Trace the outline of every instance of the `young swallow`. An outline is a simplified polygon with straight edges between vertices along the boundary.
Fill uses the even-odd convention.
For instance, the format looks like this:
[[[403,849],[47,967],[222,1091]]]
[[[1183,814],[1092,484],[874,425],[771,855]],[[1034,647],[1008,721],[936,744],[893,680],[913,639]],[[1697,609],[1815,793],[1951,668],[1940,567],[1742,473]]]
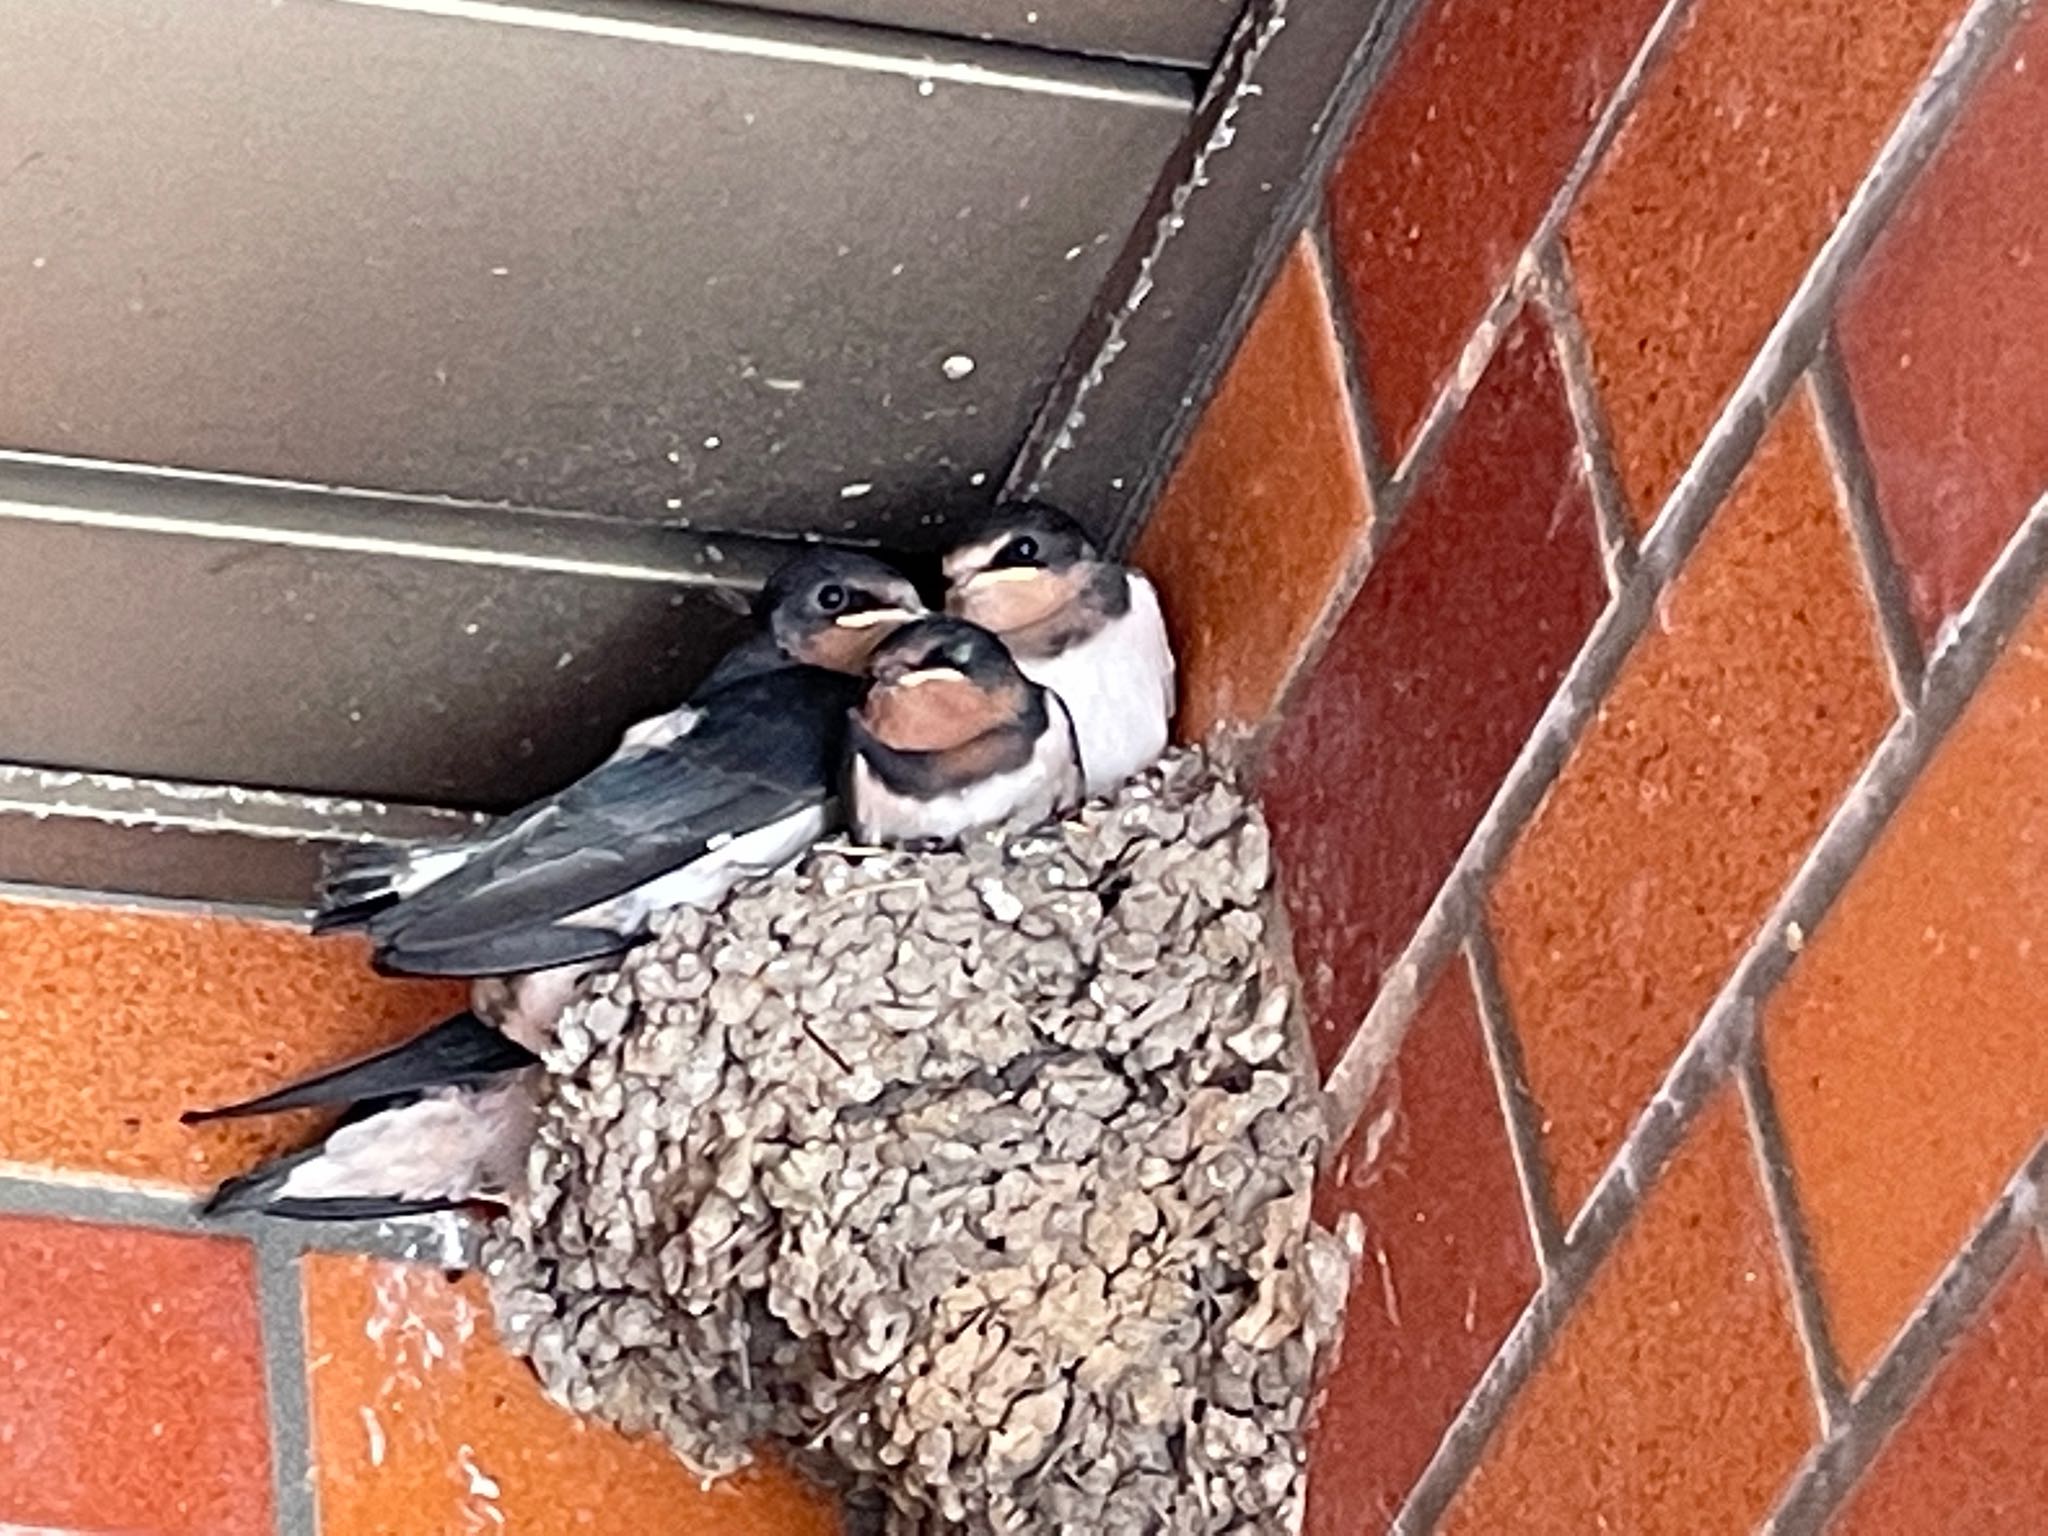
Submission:
[[[612,757],[575,784],[456,843],[351,851],[330,874],[314,931],[366,926],[380,970],[475,977],[471,1007],[415,1040],[243,1103],[186,1115],[188,1122],[339,1103],[351,1110],[325,1141],[225,1183],[206,1208],[215,1214],[260,1208],[285,1217],[358,1219],[416,1213],[514,1194],[532,1129],[533,1076],[560,1013],[590,970],[636,941],[653,915],[680,905],[714,903],[745,875],[780,867],[834,825],[847,719],[868,655],[887,633],[925,611],[914,585],[889,567],[860,555],[814,550],[790,562],[769,582],[757,606],[763,631],[728,653],[681,707],[633,727]]]
[[[452,1016],[414,1039],[305,1078],[251,1100],[181,1116],[186,1125],[317,1107],[341,1107],[343,1117],[322,1140],[224,1181],[201,1209],[205,1216],[260,1210],[285,1219],[360,1220],[419,1214],[484,1201],[502,1201],[519,1194],[533,1123],[540,1055],[551,1039],[554,1021],[589,968],[578,966],[516,978],[479,980],[472,986],[472,1009]]]
[[[858,697],[863,664],[883,637],[924,610],[910,581],[875,560],[842,552],[812,551],[783,567],[764,592],[765,631],[729,653],[680,710],[636,726],[614,756],[572,785],[454,845],[354,851],[338,862],[323,893],[315,930],[366,927],[379,969],[397,973],[468,976],[515,974],[600,959],[630,947],[655,911],[715,901],[747,874],[775,869],[810,846],[831,824],[847,707]]]
[[[1085,788],[1072,720],[1059,698],[1024,675],[998,638],[987,630],[959,619],[933,618],[907,625],[877,647],[868,665],[869,686],[851,722],[847,782],[848,813],[857,836],[867,841],[918,846],[950,843],[969,831],[1017,816],[1043,817],[1074,808]]]
[[[1073,719],[1090,794],[1106,794],[1156,759],[1165,749],[1176,696],[1176,668],[1156,589],[1142,573],[1104,558],[1072,518],[1043,502],[1025,502],[999,507],[989,520],[944,558],[948,612],[996,632],[1028,678],[1059,695]]]

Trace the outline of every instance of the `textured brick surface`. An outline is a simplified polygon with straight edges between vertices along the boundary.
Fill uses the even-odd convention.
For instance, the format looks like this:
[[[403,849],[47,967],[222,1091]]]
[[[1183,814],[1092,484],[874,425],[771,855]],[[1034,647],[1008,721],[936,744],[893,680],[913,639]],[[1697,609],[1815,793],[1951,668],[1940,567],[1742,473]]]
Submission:
[[[1543,1138],[1561,1208],[1569,1215],[1583,1201],[1893,713],[1875,623],[1804,397],[1781,417],[1716,517],[1505,867],[1491,899],[1502,972],[1545,1130]]]
[[[2048,606],[2041,606],[2020,632],[1815,934],[1763,1017],[1765,1051],[1837,1347],[1854,1377],[1866,1372],[2048,1126]]]
[[[324,1536],[439,1536],[467,1532],[552,1536],[612,1532],[654,1536],[830,1536],[837,1524],[826,1507],[779,1470],[753,1473],[704,1488],[657,1442],[634,1442],[584,1422],[546,1402],[528,1368],[496,1345],[481,1285],[472,1279],[452,1285],[437,1271],[352,1258],[314,1258],[305,1267],[319,1498]]]
[[[1366,1250],[1339,1354],[1324,1380],[1325,1399],[1311,1439],[1307,1530],[1314,1536],[1352,1536],[1381,1526],[1395,1512],[1462,1402],[1535,1289],[1537,1274],[1530,1234],[1466,966],[1454,960],[1431,991],[1318,1196],[1319,1218],[1332,1227],[1347,1211],[1363,1218]]]
[[[1477,823],[1605,600],[1592,514],[1550,337],[1532,310],[1510,327],[1454,428],[1277,737],[1263,782],[1317,1046],[1325,1067],[1335,1059]]]
[[[303,1071],[402,1037],[463,1003],[459,985],[393,983],[370,974],[362,945],[352,940],[314,940],[284,925],[0,900],[0,1158],[202,1187],[305,1134],[299,1118],[190,1129],[176,1123],[182,1109],[239,1098]]]
[[[1331,180],[1328,206],[1332,246],[1368,359],[1367,374],[1378,426],[1388,457],[1399,457],[1494,294],[1500,290],[1587,139],[1591,126],[1662,4],[1656,0],[1434,0],[1410,29]]]
[[[1839,317],[1842,349],[1873,463],[1880,509],[1903,567],[1917,621],[1925,638],[1969,596],[2031,502],[2048,488],[2048,178],[2041,175],[2041,146],[2048,141],[2048,9],[2039,9],[2020,30],[1865,265]]]
[[[271,1476],[252,1255],[241,1242],[0,1217],[0,1530],[53,1528],[86,1532],[147,1532],[162,1536],[266,1536],[271,1530]]]
[[[1782,1273],[1735,1093],[1725,1088],[1707,1108],[1513,1405],[1479,1467],[1438,1529],[1448,1536],[1495,1536],[1508,1532],[1626,1531],[1631,1536],[1690,1536],[1751,1531],[1816,1433],[1801,1357],[1788,1317]]]
[[[1330,311],[1313,249],[1303,240],[1287,260],[1210,404],[1135,550],[1135,560],[1159,583],[1182,663],[1180,734],[1197,740],[1219,722],[1257,723],[1265,718],[1362,537],[1369,515],[1365,470]]]
[[[2024,1531],[2038,1528],[2048,1504],[2048,1457],[2041,1453],[2042,1428],[2048,1425],[2048,1269],[2038,1244],[2028,1243],[2013,1270],[1964,1335],[1902,1427],[1891,1438],[1831,1528],[1835,1536],[1931,1536]]]
[[[1959,0],[1700,0],[1674,47],[1654,74],[1567,229],[1601,393],[1606,403],[1621,474],[1639,525],[1655,514],[1796,286],[1962,7]]]

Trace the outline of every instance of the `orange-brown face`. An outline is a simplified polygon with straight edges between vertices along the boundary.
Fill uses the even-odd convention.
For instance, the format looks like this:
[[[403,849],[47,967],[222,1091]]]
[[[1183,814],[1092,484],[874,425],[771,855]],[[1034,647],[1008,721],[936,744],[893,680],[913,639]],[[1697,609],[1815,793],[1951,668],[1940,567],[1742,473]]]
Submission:
[[[877,645],[916,615],[904,609],[887,609],[845,614],[810,635],[792,648],[799,659],[813,665],[851,674],[860,674]]]
[[[903,752],[939,752],[953,750],[1014,719],[1019,705],[1013,687],[986,688],[956,671],[934,669],[910,672],[894,682],[875,684],[862,707],[863,720],[876,737],[890,747]]]
[[[1032,628],[1054,618],[1080,595],[1088,573],[1079,566],[1056,572],[1034,567],[992,567],[975,572],[956,583],[947,595],[947,612],[1003,635]]]

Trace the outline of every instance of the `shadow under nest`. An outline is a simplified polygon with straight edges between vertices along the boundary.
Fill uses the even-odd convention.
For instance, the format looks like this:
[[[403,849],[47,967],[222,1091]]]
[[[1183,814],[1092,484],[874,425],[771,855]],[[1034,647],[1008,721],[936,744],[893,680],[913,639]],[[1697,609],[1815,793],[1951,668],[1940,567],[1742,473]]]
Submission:
[[[525,1196],[493,1234],[484,1257],[504,1333],[563,1404],[637,1432],[655,1432],[706,1477],[745,1466],[756,1443],[777,1442],[891,1533],[1282,1531],[1300,1525],[1302,1432],[1316,1355],[1334,1335],[1351,1267],[1343,1245],[1313,1222],[1309,1200],[1325,1125],[1271,901],[1268,835],[1256,809],[1212,756],[1188,749],[1060,824],[1000,829],[938,855],[820,848],[792,869],[742,885],[716,911],[679,911],[563,1019]]]

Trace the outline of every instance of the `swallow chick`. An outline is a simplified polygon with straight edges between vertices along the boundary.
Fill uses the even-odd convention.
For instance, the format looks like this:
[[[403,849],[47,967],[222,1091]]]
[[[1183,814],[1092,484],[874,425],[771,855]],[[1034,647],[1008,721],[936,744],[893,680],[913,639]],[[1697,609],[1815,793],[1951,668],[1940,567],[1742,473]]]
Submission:
[[[1089,794],[1106,794],[1151,763],[1165,750],[1176,700],[1176,666],[1156,589],[1141,572],[1104,558],[1075,520],[1048,504],[1032,501],[1003,506],[944,558],[948,612],[998,634],[1027,678],[1059,695],[1073,718]]]
[[[868,665],[869,686],[850,724],[847,782],[848,813],[857,837],[876,843],[928,846],[950,843],[969,831],[1017,817],[1041,818],[1072,809],[1081,800],[1084,786],[1073,722],[1059,698],[1027,677],[993,633],[960,619],[932,618],[907,625],[877,647]]]
[[[925,610],[914,586],[898,572],[865,556],[814,550],[790,562],[768,583],[757,606],[764,627],[726,656],[680,708],[634,727],[611,758],[573,785],[454,844],[351,852],[325,886],[316,931],[367,927],[380,970],[473,977],[472,1007],[408,1043],[241,1103],[186,1115],[193,1122],[318,1105],[347,1105],[345,1120],[321,1143],[224,1184],[207,1209],[342,1219],[408,1214],[512,1195],[531,1135],[534,1075],[557,1018],[589,971],[634,943],[659,911],[717,901],[744,876],[780,867],[836,824],[848,710],[862,689],[861,669],[881,638]]]
[[[809,847],[832,825],[847,709],[861,689],[859,674],[878,641],[924,609],[908,578],[865,556],[814,550],[779,571],[764,593],[765,631],[726,656],[685,705],[570,787],[495,823],[454,850],[426,849],[427,880],[415,876],[421,857],[407,852],[355,855],[330,886],[315,928],[365,927],[378,968],[393,973],[468,976],[515,974],[605,958],[631,947],[656,911],[718,901],[741,878],[777,868]]]

